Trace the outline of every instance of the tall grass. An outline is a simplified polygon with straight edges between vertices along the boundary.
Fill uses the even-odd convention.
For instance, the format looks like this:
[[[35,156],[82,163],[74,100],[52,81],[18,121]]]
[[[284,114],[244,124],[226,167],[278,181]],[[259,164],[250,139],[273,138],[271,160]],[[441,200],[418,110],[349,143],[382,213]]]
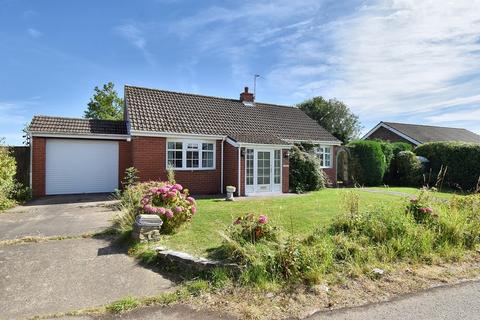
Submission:
[[[242,244],[234,241],[226,236],[222,252],[223,257],[241,264],[244,271],[240,278],[242,282],[264,287],[271,283],[302,283],[312,284],[319,283],[329,278],[353,277],[370,273],[373,268],[393,269],[399,263],[433,263],[459,260],[480,245],[480,194],[462,198],[454,198],[448,202],[433,201],[426,203],[427,199],[434,199],[429,196],[429,191],[423,190],[422,200],[433,212],[428,219],[416,219],[409,208],[412,204],[407,200],[404,208],[397,209],[381,205],[374,206],[363,210],[359,210],[357,194],[350,193],[345,200],[345,212],[339,215],[330,226],[321,228],[302,238],[288,236],[275,241],[261,241],[256,244]]]

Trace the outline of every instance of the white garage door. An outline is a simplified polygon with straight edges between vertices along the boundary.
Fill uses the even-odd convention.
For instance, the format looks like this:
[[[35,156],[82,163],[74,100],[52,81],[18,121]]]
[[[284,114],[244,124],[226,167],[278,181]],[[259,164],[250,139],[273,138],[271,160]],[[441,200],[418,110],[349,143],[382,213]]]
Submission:
[[[111,192],[118,187],[118,141],[83,140],[69,139],[47,139],[46,146],[46,195],[61,194],[92,193]]]

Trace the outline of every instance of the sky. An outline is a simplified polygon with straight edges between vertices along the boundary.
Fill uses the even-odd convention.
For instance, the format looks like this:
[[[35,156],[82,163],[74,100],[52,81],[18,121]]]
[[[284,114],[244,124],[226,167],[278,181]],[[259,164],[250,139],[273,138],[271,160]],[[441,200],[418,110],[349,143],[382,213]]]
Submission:
[[[23,142],[21,129],[35,114],[81,117],[95,88],[111,80],[122,97],[125,84],[233,98],[237,98],[245,85],[253,88],[253,75],[258,73],[256,101],[293,105],[315,96],[338,99],[346,103],[360,118],[365,133],[380,121],[391,121],[461,127],[480,133],[480,0],[421,0],[338,1],[334,0],[281,0],[275,1],[253,0],[232,1],[186,0],[96,0],[69,1],[61,0],[0,0],[0,137],[5,137],[8,144],[19,145]]]

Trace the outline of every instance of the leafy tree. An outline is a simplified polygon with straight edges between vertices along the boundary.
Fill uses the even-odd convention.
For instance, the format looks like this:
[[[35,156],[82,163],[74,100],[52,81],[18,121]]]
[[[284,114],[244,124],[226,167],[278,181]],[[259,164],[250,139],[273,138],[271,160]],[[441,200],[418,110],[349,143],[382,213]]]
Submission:
[[[26,146],[30,146],[30,138],[31,140],[29,133],[29,129],[30,123],[26,123],[24,126],[23,130],[22,128],[23,136],[22,134],[23,140],[23,144]]]
[[[323,127],[333,135],[345,144],[358,137],[362,128],[360,124],[358,116],[352,113],[346,104],[338,100],[334,99],[327,100],[320,96],[304,101],[297,106],[309,116],[318,122]]]
[[[96,86],[94,89],[94,94],[89,103],[88,102],[88,107],[84,114],[85,118],[95,119],[110,120],[123,120],[123,114],[124,104],[123,99],[119,97],[117,93],[114,89],[114,84],[111,82],[108,83],[103,85],[102,89]]]

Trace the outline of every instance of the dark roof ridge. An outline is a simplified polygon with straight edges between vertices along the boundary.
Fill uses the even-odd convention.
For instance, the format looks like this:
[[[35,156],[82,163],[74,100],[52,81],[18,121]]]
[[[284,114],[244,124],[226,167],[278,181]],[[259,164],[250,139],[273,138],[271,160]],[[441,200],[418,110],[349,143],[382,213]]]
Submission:
[[[437,128],[450,129],[454,129],[461,130],[470,131],[470,130],[463,128],[458,127],[454,127],[440,126],[419,124],[407,123],[398,122],[384,121],[380,121],[383,123],[388,125],[389,123],[394,124],[408,125],[417,126],[428,127]]]
[[[91,121],[91,120],[98,121],[102,121],[121,122],[127,122],[124,120],[117,120],[99,119],[89,118],[71,117],[59,116],[41,115],[35,115],[32,117],[37,118],[41,117],[45,118],[58,119],[76,120]]]
[[[236,102],[240,102],[240,100],[226,97],[224,97],[208,95],[193,93],[180,91],[169,90],[154,88],[145,87],[132,85],[127,85],[127,84],[123,86],[132,88],[149,90],[163,92],[178,94],[193,96],[207,98],[211,98],[231,101]],[[296,108],[296,106],[292,106],[270,103],[262,102],[258,101],[254,101],[254,104],[258,104],[275,107],[290,107]]]

